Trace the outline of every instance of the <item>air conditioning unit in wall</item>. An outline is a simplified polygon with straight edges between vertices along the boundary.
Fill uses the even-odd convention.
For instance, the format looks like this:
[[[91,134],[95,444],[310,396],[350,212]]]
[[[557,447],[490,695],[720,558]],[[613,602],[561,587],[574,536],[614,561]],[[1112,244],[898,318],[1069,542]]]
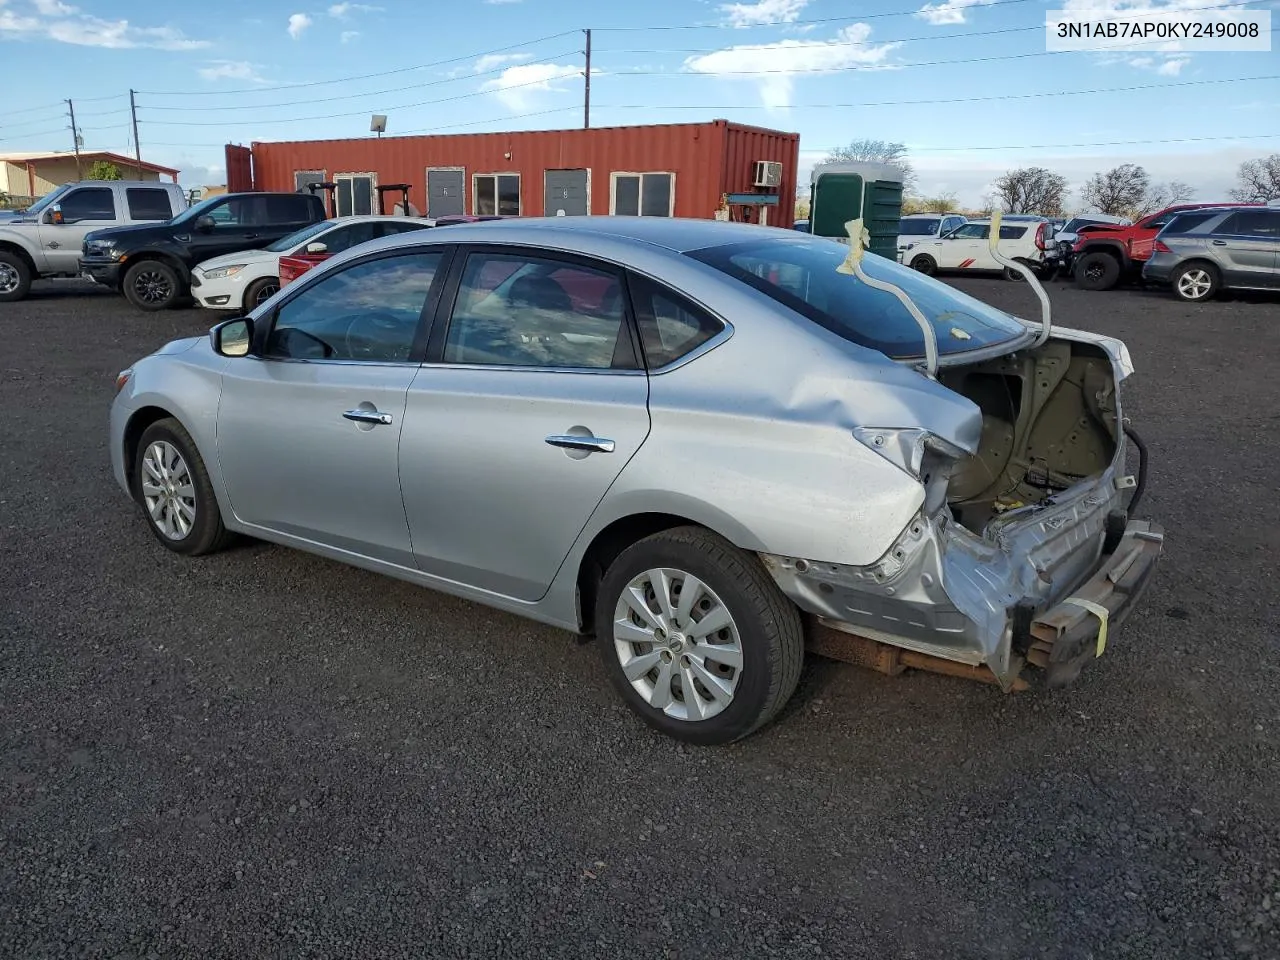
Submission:
[[[781,185],[783,169],[783,164],[779,162],[759,160],[754,163],[754,170],[753,185],[757,187],[777,187]]]

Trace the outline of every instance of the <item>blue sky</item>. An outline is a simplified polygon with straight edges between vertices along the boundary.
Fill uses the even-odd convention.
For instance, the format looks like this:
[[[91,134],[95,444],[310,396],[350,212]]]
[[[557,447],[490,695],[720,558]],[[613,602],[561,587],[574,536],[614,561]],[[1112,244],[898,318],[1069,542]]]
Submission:
[[[222,182],[223,142],[367,136],[370,113],[388,113],[388,134],[572,127],[581,125],[583,27],[593,27],[592,125],[682,122],[722,117],[801,133],[802,166],[822,158],[828,149],[861,136],[907,143],[926,194],[952,190],[966,203],[978,203],[992,178],[1012,167],[1037,164],[1059,170],[1078,186],[1089,174],[1121,162],[1141,162],[1157,178],[1189,181],[1200,199],[1217,199],[1232,183],[1241,160],[1280,151],[1280,79],[1246,79],[1280,76],[1280,47],[1264,53],[1188,53],[1166,48],[1127,54],[1045,53],[1044,12],[1057,8],[1234,6],[1242,0],[765,0],[663,0],[618,4],[547,0],[380,0],[376,3],[231,0],[212,5],[50,0],[0,0],[0,152],[70,147],[63,98],[72,97],[87,147],[131,152],[127,90],[137,89],[143,158],[178,167],[189,184]],[[1124,92],[1028,97],[1024,95],[1133,88]],[[1252,9],[1280,9],[1276,0],[1261,0]]]

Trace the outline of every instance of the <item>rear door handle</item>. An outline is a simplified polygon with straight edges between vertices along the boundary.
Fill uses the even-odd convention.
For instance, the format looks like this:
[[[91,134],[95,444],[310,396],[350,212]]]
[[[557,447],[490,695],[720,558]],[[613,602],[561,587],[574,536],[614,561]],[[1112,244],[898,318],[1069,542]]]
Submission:
[[[1216,239],[1211,241],[1212,245],[1223,246],[1227,245],[1227,241]]]
[[[392,424],[393,418],[391,414],[372,410],[354,409],[345,411],[342,415],[346,419],[357,422],[386,425]]]
[[[612,453],[616,449],[614,440],[590,436],[568,435],[553,435],[545,438],[547,444],[557,447],[605,453]]]

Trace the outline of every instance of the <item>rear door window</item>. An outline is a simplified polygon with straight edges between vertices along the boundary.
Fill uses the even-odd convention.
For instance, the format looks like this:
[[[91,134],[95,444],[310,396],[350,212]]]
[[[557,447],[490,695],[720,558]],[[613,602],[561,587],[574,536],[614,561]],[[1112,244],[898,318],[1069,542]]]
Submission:
[[[837,270],[848,254],[848,247],[827,241],[799,237],[783,239],[754,240],[688,252],[691,256],[752,287],[791,310],[851,342],[874,349],[896,359],[916,358],[924,354],[923,336],[914,319],[893,293],[877,290]],[[1028,328],[1014,318],[982,302],[883,257],[868,255],[862,259],[862,269],[871,277],[891,282],[905,291],[934,326],[940,355],[960,353],[1010,341],[1024,334]],[[986,230],[986,225],[966,225]]]
[[[1280,238],[1280,211],[1258,210],[1254,211],[1240,211],[1229,217],[1216,232],[1238,236],[1274,240]]]
[[[143,221],[167,221],[174,216],[168,191],[157,188],[126,188],[126,199],[131,219]]]
[[[303,223],[312,219],[312,209],[311,198],[305,195],[267,195],[264,199],[264,215],[266,219],[262,222],[266,224]]]

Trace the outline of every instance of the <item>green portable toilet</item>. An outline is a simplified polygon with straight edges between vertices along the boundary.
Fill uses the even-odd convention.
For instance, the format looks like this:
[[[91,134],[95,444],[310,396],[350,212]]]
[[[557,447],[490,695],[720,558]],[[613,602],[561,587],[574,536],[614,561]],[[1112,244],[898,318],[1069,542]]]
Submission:
[[[845,224],[849,221],[861,217],[870,236],[868,250],[892,260],[896,260],[899,223],[902,214],[903,180],[901,171],[892,165],[866,162],[836,162],[815,165],[811,174],[810,205],[811,234],[849,242]]]

